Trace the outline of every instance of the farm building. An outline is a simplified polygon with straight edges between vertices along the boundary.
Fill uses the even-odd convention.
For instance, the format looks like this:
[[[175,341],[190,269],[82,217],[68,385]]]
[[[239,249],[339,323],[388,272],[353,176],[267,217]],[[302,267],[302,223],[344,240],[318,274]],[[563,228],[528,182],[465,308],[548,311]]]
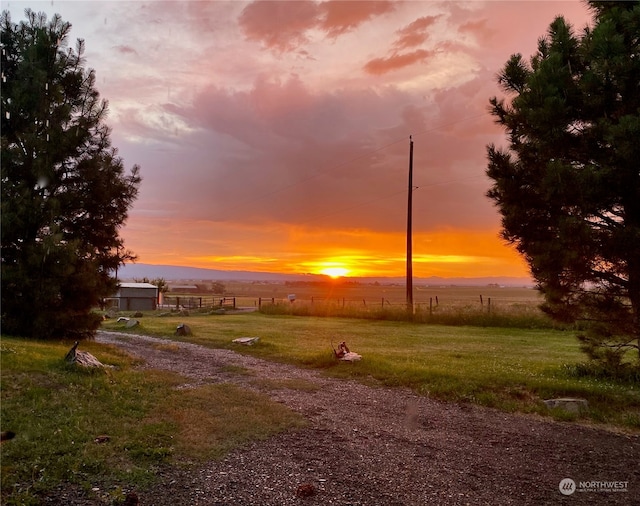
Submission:
[[[158,289],[155,285],[148,283],[120,283],[117,293],[114,297],[118,302],[118,308],[121,310],[130,310],[139,311],[156,310],[158,299]]]
[[[178,284],[172,284],[168,284],[168,289],[170,292],[189,293],[199,293],[198,285]]]

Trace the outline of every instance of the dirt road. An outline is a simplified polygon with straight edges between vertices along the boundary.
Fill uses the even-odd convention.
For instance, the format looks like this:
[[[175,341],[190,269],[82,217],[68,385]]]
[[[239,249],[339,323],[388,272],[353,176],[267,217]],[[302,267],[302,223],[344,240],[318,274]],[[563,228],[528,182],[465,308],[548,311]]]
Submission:
[[[251,444],[216,462],[211,462],[196,470],[167,469],[160,472],[160,483],[154,489],[140,494],[141,505],[317,505],[545,505],[640,504],[640,438],[568,423],[559,423],[533,416],[507,414],[478,406],[450,404],[420,397],[407,390],[365,386],[354,382],[327,378],[314,371],[260,360],[227,350],[216,350],[179,342],[178,347],[157,346],[165,341],[157,338],[100,332],[97,341],[114,344],[145,360],[145,367],[171,370],[180,373],[193,385],[227,381],[253,389],[261,389],[259,379],[273,380],[267,384],[285,384],[293,378],[318,385],[318,389],[272,388],[260,390],[308,418],[309,427],[279,435],[265,441]],[[229,364],[251,370],[251,375],[229,373]],[[564,481],[566,495],[560,492],[560,481],[572,478],[576,490],[570,494],[572,482]]]

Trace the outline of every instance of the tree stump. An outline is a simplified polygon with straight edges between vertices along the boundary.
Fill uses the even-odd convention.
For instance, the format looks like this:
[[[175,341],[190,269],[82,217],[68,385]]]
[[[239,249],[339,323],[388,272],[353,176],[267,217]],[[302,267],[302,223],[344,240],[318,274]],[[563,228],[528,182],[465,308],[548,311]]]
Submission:
[[[96,357],[91,354],[87,352],[76,350],[80,342],[76,341],[73,346],[65,356],[65,361],[70,364],[76,364],[83,367],[99,367],[103,368],[106,366],[100,362]]]

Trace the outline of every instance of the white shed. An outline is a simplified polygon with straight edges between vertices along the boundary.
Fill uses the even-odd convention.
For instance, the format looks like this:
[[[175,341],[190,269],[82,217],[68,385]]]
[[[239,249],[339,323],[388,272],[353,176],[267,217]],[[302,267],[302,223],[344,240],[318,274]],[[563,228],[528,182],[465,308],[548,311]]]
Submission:
[[[120,283],[115,298],[119,301],[118,306],[120,310],[126,310],[143,311],[154,310],[157,308],[158,296],[158,287],[149,283]]]

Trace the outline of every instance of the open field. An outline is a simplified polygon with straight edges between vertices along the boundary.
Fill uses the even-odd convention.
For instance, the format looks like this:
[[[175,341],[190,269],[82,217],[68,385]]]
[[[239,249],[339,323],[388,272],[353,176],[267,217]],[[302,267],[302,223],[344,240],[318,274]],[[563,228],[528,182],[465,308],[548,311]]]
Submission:
[[[323,316],[421,322],[435,324],[537,328],[568,328],[553,321],[540,310],[541,297],[538,291],[530,287],[470,286],[437,286],[419,285],[414,288],[414,298],[413,313],[407,311],[405,286],[399,285],[363,284],[340,279],[325,282],[272,283],[258,282],[235,282],[225,283],[225,294],[168,292],[163,298],[162,309],[215,309],[221,307],[254,308],[268,314],[307,316]]]
[[[224,282],[225,289],[224,297],[236,297],[239,306],[257,306],[259,298],[267,301],[273,298],[275,302],[288,302],[288,296],[293,293],[299,302],[317,302],[332,301],[340,304],[344,303],[362,305],[364,300],[369,306],[387,306],[404,305],[406,301],[406,290],[403,284],[369,284],[349,282],[347,278],[323,282],[293,283],[259,282],[244,282],[230,281]],[[474,306],[486,309],[490,299],[494,307],[507,307],[515,305],[537,306],[541,301],[539,292],[531,287],[495,286],[450,286],[414,285],[414,301],[416,305],[426,307],[431,303],[442,307],[463,306]],[[170,291],[167,296],[200,297],[212,296],[208,293],[190,294]]]
[[[582,416],[582,420],[640,430],[640,388],[638,384],[595,379],[579,373],[585,357],[580,351],[573,332],[544,329],[457,327],[399,322],[336,318],[298,317],[250,313],[233,315],[179,316],[144,316],[133,332],[184,340],[210,347],[230,348],[262,358],[323,369],[330,375],[380,382],[385,385],[409,387],[419,394],[457,402],[470,402],[507,411],[517,411],[549,415],[562,419],[577,419],[575,415],[558,412],[548,412],[542,401],[548,398],[573,396],[587,399],[591,409]],[[345,340],[350,348],[364,356],[363,361],[344,368],[333,360],[331,346]],[[259,345],[251,347],[239,347],[231,342],[236,337],[260,337]],[[188,337],[175,337],[175,328],[182,323],[188,323],[194,334]],[[102,325],[107,330],[124,330],[124,324],[111,320]]]

